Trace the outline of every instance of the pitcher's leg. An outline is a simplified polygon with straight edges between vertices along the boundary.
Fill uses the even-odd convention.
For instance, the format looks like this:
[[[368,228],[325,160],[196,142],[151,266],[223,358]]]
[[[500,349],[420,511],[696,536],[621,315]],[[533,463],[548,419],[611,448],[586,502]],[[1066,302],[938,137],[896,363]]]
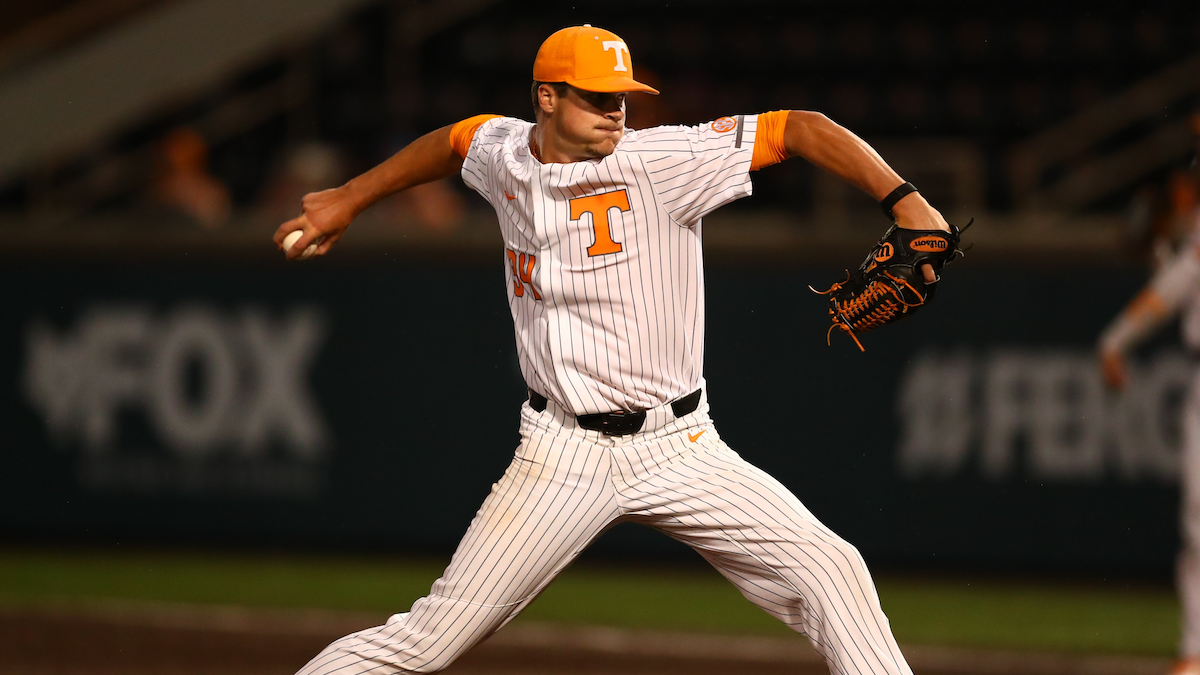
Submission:
[[[911,675],[883,613],[870,575],[858,550],[820,523],[782,484],[740,458],[711,433],[691,444],[681,436],[668,439],[681,448],[677,459],[649,478],[619,491],[625,505],[640,504],[639,512],[647,523],[694,547],[751,601],[808,637],[833,672],[842,675]]]
[[[517,456],[477,513],[443,577],[436,581],[429,595],[418,600],[408,612],[392,616],[386,624],[350,635],[331,644],[300,671],[300,675],[372,673],[376,674],[433,672],[442,669],[513,617],[618,516],[609,478],[609,459],[602,449],[577,439],[536,436],[523,444]]]

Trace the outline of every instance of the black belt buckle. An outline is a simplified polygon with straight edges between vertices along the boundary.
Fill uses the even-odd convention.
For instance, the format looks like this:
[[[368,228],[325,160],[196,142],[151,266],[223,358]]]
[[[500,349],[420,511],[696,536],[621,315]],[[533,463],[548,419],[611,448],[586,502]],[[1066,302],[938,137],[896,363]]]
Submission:
[[[634,434],[641,430],[647,416],[645,411],[631,412],[619,411],[617,412],[579,415],[576,419],[579,425],[586,429],[600,432],[610,436],[621,436]]]

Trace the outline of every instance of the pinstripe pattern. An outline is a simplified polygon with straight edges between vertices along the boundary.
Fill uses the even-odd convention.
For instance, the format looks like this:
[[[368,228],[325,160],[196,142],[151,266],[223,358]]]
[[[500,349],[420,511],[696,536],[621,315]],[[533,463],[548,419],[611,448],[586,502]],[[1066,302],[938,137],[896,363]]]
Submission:
[[[528,385],[579,414],[652,408],[698,389],[703,367],[704,280],[701,262],[701,218],[717,207],[752,193],[749,173],[757,115],[747,115],[735,131],[715,132],[710,123],[696,127],[670,126],[627,132],[614,153],[604,159],[566,164],[541,164],[528,149],[531,123],[511,118],[490,119],[476,133],[462,169],[463,180],[491,203],[497,214],[505,248],[537,257],[533,282],[542,299],[516,295],[516,282],[505,262],[521,372]],[[593,215],[570,219],[570,200],[625,189],[631,210],[608,212],[612,239],[623,246],[619,253],[590,257],[586,251],[594,242]],[[739,134],[744,142],[734,147]]]
[[[708,416],[707,392],[694,412],[677,420],[668,403],[703,387],[704,280],[701,262],[701,219],[713,209],[751,193],[749,171],[758,116],[750,115],[712,125],[628,131],[613,154],[594,161],[543,165],[529,152],[530,123],[507,118],[489,120],[476,133],[462,169],[463,179],[495,207],[506,249],[518,260],[538,261],[525,283],[537,292],[517,292],[521,273],[505,260],[521,371],[529,385],[550,399],[544,412],[522,406],[521,443],[511,464],[477,513],[444,574],[409,611],[332,644],[299,672],[303,675],[422,672],[438,671],[515,616],[603,530],[621,520],[643,523],[692,546],[756,605],[807,636],[836,675],[912,675],[893,639],[865,565],[857,550],[822,525],[784,486],[740,458],[721,441]],[[642,432],[613,438],[578,427],[575,414],[645,409]],[[572,221],[571,200],[598,196],[608,205],[608,238],[603,241],[596,214],[581,208]]]
[[[821,524],[785,487],[729,450],[710,422],[706,396],[697,411],[677,420],[666,406],[649,411],[646,430],[629,437],[609,437],[577,427],[573,417],[553,402],[540,414],[523,405],[520,444],[513,461],[479,510],[442,578],[408,612],[392,616],[386,624],[348,636],[330,645],[299,672],[303,675],[422,672],[438,671],[513,618],[600,533],[616,522],[633,521],[653,527],[695,548],[750,600],[808,638],[836,675],[911,675],[892,637],[864,562],[856,550]]]

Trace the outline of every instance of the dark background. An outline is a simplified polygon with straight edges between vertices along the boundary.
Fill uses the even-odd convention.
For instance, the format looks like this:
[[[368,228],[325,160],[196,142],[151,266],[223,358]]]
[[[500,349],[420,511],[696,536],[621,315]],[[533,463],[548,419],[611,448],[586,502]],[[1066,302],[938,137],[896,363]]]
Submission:
[[[898,411],[904,375],[925,357],[963,355],[979,367],[1000,352],[1090,360],[1098,334],[1147,279],[1152,245],[1178,246],[1200,201],[1191,119],[1200,108],[1200,79],[1184,77],[1175,94],[1154,99],[1163,78],[1198,59],[1200,12],[1194,2],[766,2],[643,2],[608,5],[472,0],[346,0],[347,10],[308,32],[288,36],[208,79],[160,96],[104,134],[0,174],[0,282],[6,290],[0,322],[0,545],[125,546],[447,553],[512,455],[524,389],[517,366],[493,213],[455,179],[374,206],[327,259],[286,265],[269,241],[278,224],[296,215],[301,195],[341,184],[423,134],[484,111],[529,118],[530,67],[540,42],[558,28],[586,22],[615,31],[629,44],[638,77],[662,90],[662,97],[630,96],[629,125],[635,128],[777,109],[818,110],[870,141],[954,223],[975,217],[970,256],[952,267],[936,301],[909,320],[864,337],[865,354],[839,335],[826,347],[826,306],[806,286],[826,286],[858,261],[886,225],[872,200],[849,189],[843,197],[817,169],[797,158],[754,175],[754,196],[723,209],[705,222],[708,306],[706,368],[714,421],[734,450],[780,479],[822,520],[861,548],[871,563],[899,569],[1167,575],[1178,543],[1176,476],[1121,472],[1107,459],[1101,472],[1048,479],[1032,469],[1030,439],[1018,439],[1014,470],[995,478],[982,470],[977,429],[965,462],[946,472],[906,473],[899,459],[904,423]],[[72,340],[96,308],[134,306],[159,323],[196,304],[233,323],[247,307],[281,318],[301,307],[317,308],[327,330],[300,377],[332,439],[320,459],[305,461],[278,438],[261,458],[218,443],[197,461],[153,427],[143,404],[123,407],[112,447],[90,449],[75,432],[58,435],[26,390],[35,326]],[[0,97],[14,84],[186,0],[7,2],[0,16]],[[620,526],[597,543],[594,557],[681,560],[681,546],[636,526]],[[216,484],[98,487],[85,480],[86,468],[140,464],[171,474],[216,476]],[[164,188],[181,176],[213,189],[229,207],[211,219]],[[1043,146],[1051,152],[1096,118],[1112,128],[1039,165],[1023,185],[1019,160]],[[1181,353],[1173,326],[1140,352],[1135,362],[1150,364]],[[257,475],[298,475],[308,487],[289,494],[237,479]],[[1138,169],[1103,191],[1077,198],[1055,186],[1090,185],[1134,164]],[[173,170],[171,138],[191,137],[194,163]],[[1177,443],[1178,393],[1155,410]],[[207,395],[201,362],[182,383],[193,402]],[[976,381],[967,408],[975,425],[989,420]],[[977,196],[955,187],[954,178],[968,173],[980,182]],[[1073,437],[1096,420],[1066,419]],[[86,358],[63,371],[91,372]]]
[[[0,453],[0,531],[7,541],[311,547],[334,550],[450,551],[518,443],[517,410],[524,397],[501,280],[502,265],[426,264],[377,258],[348,264],[322,261],[310,266],[206,262],[5,266],[0,279],[10,291],[0,346],[4,382],[19,382],[25,348],[23,329],[39,316],[66,333],[87,306],[134,303],[160,316],[181,304],[198,302],[231,313],[250,303],[283,313],[301,297],[327,314],[329,330],[307,376],[333,439],[327,456],[316,465],[323,485],[316,493],[289,497],[234,489],[185,494],[136,490],[98,492],[80,484],[76,473],[87,452],[77,440],[56,443],[17,386],[3,389],[5,452]],[[949,476],[909,478],[897,469],[899,375],[919,351],[985,354],[992,348],[1089,350],[1095,334],[1137,286],[1140,274],[1109,269],[1040,270],[1014,276],[965,261],[952,270],[937,302],[906,322],[864,336],[865,354],[839,335],[826,347],[824,302],[806,290],[807,283],[837,278],[832,267],[750,270],[718,264],[709,273],[708,381],[713,418],[731,447],[784,482],[826,523],[860,547],[870,560],[898,567],[962,566],[1036,570],[1164,571],[1176,548],[1177,489],[1158,480],[1129,481],[1116,476],[1046,483],[1020,468],[1001,480],[986,479],[969,465]],[[637,526],[621,526],[597,543],[595,556],[679,556],[679,545]],[[149,454],[183,462],[147,428],[143,413],[129,410],[110,456]],[[1020,311],[999,311],[986,300],[1001,295],[1022,300]],[[217,452],[208,462],[238,461],[234,452]]]

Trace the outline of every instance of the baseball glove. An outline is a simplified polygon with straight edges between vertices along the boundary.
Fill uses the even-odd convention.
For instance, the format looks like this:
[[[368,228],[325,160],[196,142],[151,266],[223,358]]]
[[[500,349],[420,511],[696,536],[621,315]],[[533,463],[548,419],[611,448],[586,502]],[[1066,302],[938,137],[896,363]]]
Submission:
[[[847,272],[847,279],[822,292],[810,287],[816,293],[829,296],[832,323],[827,334],[827,345],[833,331],[837,329],[849,334],[861,350],[865,351],[856,334],[899,320],[911,315],[934,296],[942,267],[965,253],[959,246],[961,233],[973,224],[973,220],[961,229],[951,224],[950,231],[905,229],[892,224],[854,274]],[[932,266],[936,276],[934,282],[926,284],[920,267],[926,263]]]

